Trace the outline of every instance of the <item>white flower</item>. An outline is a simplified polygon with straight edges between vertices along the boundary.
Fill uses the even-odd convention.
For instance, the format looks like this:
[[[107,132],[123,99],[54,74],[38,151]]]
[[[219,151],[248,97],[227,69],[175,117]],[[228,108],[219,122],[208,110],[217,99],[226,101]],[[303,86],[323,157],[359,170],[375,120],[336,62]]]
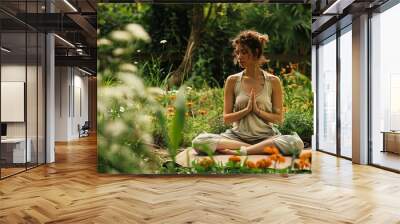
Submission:
[[[147,133],[143,133],[141,137],[142,138],[144,142],[148,143],[152,143],[153,141],[152,135],[151,135]]]
[[[108,121],[107,124],[106,128],[106,132],[112,135],[113,136],[117,136],[123,133],[126,129],[127,128],[124,122],[120,120],[116,120],[114,121]]]
[[[98,46],[107,45],[111,45],[111,41],[105,38],[102,38],[98,40],[97,43]]]
[[[141,79],[135,75],[128,73],[123,73],[123,72],[118,74],[119,76],[119,77],[124,84],[125,85],[130,88],[135,90],[138,94],[144,94],[144,87],[143,83]]]
[[[118,67],[120,67],[120,70],[134,73],[137,72],[137,67],[133,65],[128,63],[123,63],[125,64],[122,64]]]
[[[125,108],[121,106],[120,105],[120,110],[119,108],[120,112],[124,112],[125,110]]]
[[[162,40],[161,39],[160,44],[164,44],[167,43],[167,40]]]
[[[147,88],[148,93],[152,95],[164,95],[164,91],[161,89],[157,87],[151,87]]]
[[[139,49],[135,52],[140,53],[142,51]]]
[[[113,31],[111,34],[111,38],[118,41],[129,41],[133,38],[132,37],[131,33],[130,33],[126,31]]]
[[[134,64],[138,64],[138,62],[136,61],[134,61]]]
[[[125,52],[126,51],[122,48],[117,48],[113,50],[113,51],[114,56],[120,56],[124,54]]]
[[[140,25],[132,23],[133,24],[129,24],[126,26],[126,30],[132,34],[136,39],[140,39],[145,41],[149,41],[150,39],[149,35],[148,34]]]

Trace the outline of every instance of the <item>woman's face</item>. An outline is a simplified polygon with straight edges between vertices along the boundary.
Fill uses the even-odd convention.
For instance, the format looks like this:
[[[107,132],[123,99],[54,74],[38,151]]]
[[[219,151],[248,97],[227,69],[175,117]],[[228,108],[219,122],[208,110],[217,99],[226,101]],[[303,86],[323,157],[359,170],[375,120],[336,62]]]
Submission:
[[[249,48],[245,45],[237,45],[235,51],[236,57],[241,67],[244,68],[254,65],[256,62],[257,64],[257,60],[254,56]]]

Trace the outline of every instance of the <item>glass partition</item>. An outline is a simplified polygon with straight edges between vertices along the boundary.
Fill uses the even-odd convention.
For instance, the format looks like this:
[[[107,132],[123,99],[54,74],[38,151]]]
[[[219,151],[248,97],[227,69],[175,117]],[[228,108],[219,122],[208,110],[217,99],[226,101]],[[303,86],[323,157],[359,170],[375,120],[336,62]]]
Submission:
[[[340,123],[340,142],[341,144],[340,149],[341,155],[348,158],[352,158],[352,35],[351,26],[349,26],[343,30],[340,39]]]
[[[371,113],[372,161],[373,164],[397,170],[400,170],[400,101],[398,96],[400,95],[400,69],[398,65],[398,54],[400,51],[399,38],[400,40],[400,31],[397,27],[400,20],[400,4],[399,4],[379,14],[374,15],[371,19],[372,38],[371,51],[372,68],[371,77]]]
[[[0,112],[2,137],[0,147],[0,178],[6,177],[36,166],[45,162],[45,70],[44,68],[46,55],[45,50],[45,35],[39,31],[18,19],[23,17],[27,13],[40,13],[43,9],[44,1],[0,1],[0,38],[1,55],[0,60],[1,101]],[[12,10],[13,13],[8,13]]]
[[[333,36],[319,45],[318,50],[318,113],[318,149],[327,152],[336,154],[336,84],[336,36]]]
[[[2,166],[1,174],[3,178],[19,172],[26,170],[26,163],[31,161],[32,152],[30,146],[31,142],[27,140],[26,98],[27,82],[27,68],[26,64],[27,60],[27,36],[25,30],[17,30],[9,31],[6,29],[2,29],[1,40],[1,90],[1,121],[3,130],[1,144],[1,156]],[[3,13],[3,18],[7,17]]]

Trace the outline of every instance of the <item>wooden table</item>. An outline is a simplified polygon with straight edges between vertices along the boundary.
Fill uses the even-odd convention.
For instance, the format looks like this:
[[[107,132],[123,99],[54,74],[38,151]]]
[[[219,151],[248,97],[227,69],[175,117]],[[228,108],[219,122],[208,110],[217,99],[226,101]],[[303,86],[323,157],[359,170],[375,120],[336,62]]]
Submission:
[[[390,152],[398,154],[400,154],[400,131],[384,131],[380,132],[383,133],[383,148],[382,152]]]

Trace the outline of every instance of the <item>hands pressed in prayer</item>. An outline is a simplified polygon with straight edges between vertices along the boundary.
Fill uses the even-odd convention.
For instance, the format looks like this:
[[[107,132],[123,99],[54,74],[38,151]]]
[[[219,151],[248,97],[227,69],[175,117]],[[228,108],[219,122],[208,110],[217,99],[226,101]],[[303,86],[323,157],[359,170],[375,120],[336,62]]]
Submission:
[[[253,112],[258,115],[260,112],[260,110],[257,104],[256,99],[256,95],[254,89],[251,89],[251,91],[247,107],[246,108],[248,112]]]

